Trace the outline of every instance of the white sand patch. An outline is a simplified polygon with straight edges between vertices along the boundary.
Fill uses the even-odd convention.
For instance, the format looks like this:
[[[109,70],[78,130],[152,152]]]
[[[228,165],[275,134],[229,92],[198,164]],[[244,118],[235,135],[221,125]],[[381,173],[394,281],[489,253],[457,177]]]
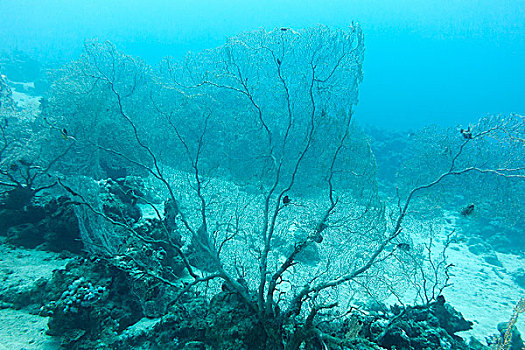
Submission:
[[[23,311],[10,309],[0,310],[0,318],[1,322],[0,331],[0,350],[16,350],[20,349],[29,350],[51,350],[60,349],[60,342],[53,338],[45,334],[47,327],[47,318],[29,314]]]
[[[0,242],[0,291],[8,289],[15,294],[17,290],[32,287],[37,280],[41,278],[50,279],[55,269],[63,268],[69,260],[59,259],[56,253],[8,247]],[[31,350],[35,349],[52,350],[60,348],[58,340],[46,335],[48,318],[34,315],[22,310],[4,309],[0,311],[0,350],[9,349],[9,350],[20,349]]]
[[[474,322],[473,330],[464,334],[469,333],[480,340],[491,334],[497,333],[497,323],[509,321],[515,304],[525,295],[525,291],[515,284],[508,272],[515,270],[517,265],[525,266],[525,259],[508,254],[496,254],[505,268],[496,267],[485,262],[482,258],[471,253],[466,245],[461,244],[449,252],[449,260],[455,264],[453,283],[455,284],[445,291],[447,298],[458,311],[462,312],[465,318]],[[525,334],[525,318],[518,319],[517,328]]]
[[[465,338],[473,336],[482,341],[488,336],[497,333],[497,323],[508,321],[512,315],[513,309],[519,299],[525,296],[525,291],[513,281],[511,273],[521,267],[525,267],[525,258],[510,254],[495,253],[504,267],[498,267],[487,263],[483,258],[470,252],[466,243],[452,244],[448,252],[448,262],[455,265],[452,271],[453,275],[450,281],[454,284],[444,291],[447,300],[468,320],[474,322],[473,330],[458,334]],[[447,216],[450,222],[438,237],[444,239],[446,231],[456,227],[455,217]],[[525,316],[518,320],[517,327],[525,335]]]
[[[19,248],[13,248],[0,244],[0,290],[15,286],[20,289],[28,286],[32,286],[34,282],[41,278],[48,279],[52,277],[53,270],[62,268],[67,264],[68,260],[58,259],[58,254],[49,252],[34,250],[30,250]]]

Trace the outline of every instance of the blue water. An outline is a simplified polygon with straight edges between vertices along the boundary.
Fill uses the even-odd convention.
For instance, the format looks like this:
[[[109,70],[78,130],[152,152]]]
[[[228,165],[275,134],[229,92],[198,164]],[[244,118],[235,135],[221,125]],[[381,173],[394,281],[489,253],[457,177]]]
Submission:
[[[73,1],[61,0],[37,1],[1,0],[0,5],[0,51],[23,50],[43,62],[65,61],[75,57],[81,52],[83,39],[90,38],[113,41],[125,52],[142,57],[153,63],[167,55],[179,57],[189,50],[197,51],[221,45],[227,37],[250,29],[282,27],[301,28],[319,23],[339,27],[358,20],[364,30],[366,43],[365,76],[360,89],[360,100],[355,115],[362,123],[401,129],[414,128],[431,123],[450,125],[466,124],[488,114],[525,112],[525,1],[520,0],[444,1],[391,0],[361,1],[352,0],[342,1],[199,1]]]

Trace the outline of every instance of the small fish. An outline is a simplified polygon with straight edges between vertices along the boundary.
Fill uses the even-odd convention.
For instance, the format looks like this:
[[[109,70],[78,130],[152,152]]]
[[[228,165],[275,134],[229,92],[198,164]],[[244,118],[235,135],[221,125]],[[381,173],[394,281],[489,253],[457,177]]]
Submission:
[[[472,204],[467,205],[466,207],[462,208],[460,212],[462,216],[469,216],[474,212],[475,206],[475,205],[471,203]]]
[[[471,131],[471,127],[469,126],[466,130],[461,128],[460,131],[460,132],[465,139],[472,139],[473,137]]]
[[[61,131],[61,135],[64,140],[68,140],[69,137],[68,134],[67,130],[64,127]]]
[[[299,33],[290,28],[282,27],[280,29],[281,32],[288,32],[288,31],[295,35],[299,34]]]

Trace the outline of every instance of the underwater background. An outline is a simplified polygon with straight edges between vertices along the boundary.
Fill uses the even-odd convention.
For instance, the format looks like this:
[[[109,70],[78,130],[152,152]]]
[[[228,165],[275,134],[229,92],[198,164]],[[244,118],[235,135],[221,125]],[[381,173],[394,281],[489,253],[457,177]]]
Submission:
[[[525,350],[521,333],[525,327],[525,244],[525,1],[153,1],[0,1],[0,349],[428,349]]]
[[[86,37],[112,41],[128,54],[139,56],[153,64],[165,56],[182,57],[188,50],[197,51],[221,45],[227,37],[249,30],[280,27],[303,28],[318,24],[341,27],[355,21],[361,24],[366,35],[365,78],[361,86],[358,118],[364,123],[400,128],[420,127],[429,123],[464,124],[487,114],[518,112],[523,111],[525,68],[522,63],[525,59],[525,2],[520,0],[510,1],[420,1],[416,0],[394,1],[387,0],[369,1],[194,1],[66,1],[15,1],[3,0],[0,5],[2,47],[9,50],[21,50],[43,62],[63,62],[79,55]]]

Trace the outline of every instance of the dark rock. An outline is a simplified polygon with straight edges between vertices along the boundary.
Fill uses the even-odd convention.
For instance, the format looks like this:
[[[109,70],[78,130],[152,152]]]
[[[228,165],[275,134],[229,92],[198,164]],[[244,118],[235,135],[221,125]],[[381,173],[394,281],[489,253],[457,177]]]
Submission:
[[[19,186],[7,192],[5,200],[2,206],[6,209],[17,210],[21,210],[30,203],[31,200],[34,196],[34,190],[28,187]]]
[[[12,227],[7,230],[7,242],[16,245],[31,249],[36,247],[44,242],[44,238],[40,230],[33,224],[29,223],[25,223]]]
[[[40,224],[40,229],[44,232],[45,248],[50,251],[59,252],[66,250],[75,253],[81,253],[83,248],[83,244],[80,238],[80,231],[77,218],[72,205],[67,198],[62,196],[58,198],[54,198],[45,204],[46,214],[45,218]]]
[[[474,212],[475,206],[475,205],[471,203],[471,204],[468,205],[462,208],[460,212],[462,216],[470,216]]]
[[[209,308],[209,304],[204,299],[197,296],[193,296],[182,303],[177,303],[158,321],[154,322],[153,326],[145,333],[131,332],[127,330],[124,333],[126,337],[111,345],[116,349],[178,349],[192,348],[192,346],[206,346],[202,349],[223,349],[214,344],[206,341],[206,331],[211,325],[208,324],[206,319]]]
[[[410,338],[403,329],[397,326],[398,327],[393,327],[388,330],[382,337],[379,343],[382,347],[387,347],[385,348],[390,349],[395,346],[396,349],[403,350],[407,350],[411,349],[411,343]]]
[[[473,337],[471,337],[469,342],[469,346],[471,350],[489,350],[489,348],[480,342],[480,341]]]
[[[98,259],[92,260],[77,258],[68,263],[65,269],[55,271],[52,279],[47,283],[48,301],[40,312],[44,315],[50,315],[48,326],[48,334],[59,338],[65,347],[82,349],[95,348],[102,348],[100,343],[109,344],[115,342],[119,333],[143,317],[142,309],[133,290],[132,282],[125,272]]]
[[[73,210],[73,206],[67,197],[62,196],[57,198],[53,197],[43,197],[24,207],[18,210],[12,209],[4,209],[0,210],[0,221],[3,227],[0,227],[0,230],[4,229],[9,243],[31,249],[38,247],[51,251],[60,252],[63,250],[68,250],[75,253],[80,253],[83,248],[77,218]]]
[[[456,333],[462,331],[466,331],[472,329],[473,324],[471,321],[467,321],[460,313],[447,303],[438,301],[431,304],[430,309],[434,315],[439,319],[440,325],[448,334],[452,336]]]
[[[206,321],[209,326],[206,330],[206,338],[208,342],[214,345],[219,349],[243,349],[264,350],[265,346],[263,326],[259,321],[257,315],[247,307],[246,303],[241,301],[241,297],[234,292],[225,291],[218,294],[211,300]]]
[[[24,214],[19,211],[17,211],[6,209],[0,209],[0,236],[5,236],[7,233],[7,231],[10,227],[19,225],[27,221],[24,218]]]
[[[387,349],[425,350],[426,349],[448,349],[465,350],[469,349],[467,344],[459,337],[454,333],[471,329],[472,323],[464,319],[460,313],[459,313],[446,303],[443,297],[439,297],[437,301],[433,302],[428,305],[408,307],[402,308],[398,306],[394,317],[381,316],[388,319],[383,322],[374,321],[369,325],[371,339],[375,339],[378,344]],[[377,329],[378,325],[383,330]]]
[[[44,219],[46,214],[44,209],[40,206],[36,205],[28,205],[23,208],[19,209],[9,209],[5,208],[0,210],[0,235],[6,235],[7,231],[10,227],[28,223],[32,224],[36,224],[43,219]]]

